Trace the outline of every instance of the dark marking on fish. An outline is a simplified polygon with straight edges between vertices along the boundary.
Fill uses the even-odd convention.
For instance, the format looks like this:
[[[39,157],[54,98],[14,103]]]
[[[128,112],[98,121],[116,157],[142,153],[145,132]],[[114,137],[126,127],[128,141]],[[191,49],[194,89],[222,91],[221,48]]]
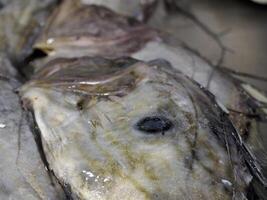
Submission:
[[[45,52],[38,49],[34,49],[32,53],[27,57],[25,59],[25,63],[29,63],[35,60],[36,59],[38,59],[46,57],[47,55]]]
[[[173,127],[173,123],[170,120],[163,116],[152,116],[150,117],[146,117],[142,119],[136,124],[136,128],[141,131],[148,134],[155,134],[162,133],[163,136],[165,134],[163,133],[169,130]]]
[[[63,184],[57,179],[63,190],[65,194],[66,198],[66,200],[73,200],[73,198],[74,200],[73,195],[70,185],[65,183]]]
[[[265,176],[263,175],[262,170],[256,159],[245,144],[243,142],[232,123],[230,121],[227,117],[227,114],[221,111],[218,117],[214,116],[215,112],[208,108],[206,108],[205,102],[202,102],[201,98],[197,98],[198,102],[204,108],[203,111],[206,116],[209,120],[209,125],[214,134],[217,136],[219,141],[223,144],[226,149],[230,154],[229,156],[230,156],[232,151],[237,151],[243,156],[244,160],[244,161],[247,165],[249,170],[253,175],[255,179],[259,181],[262,187],[267,188],[267,181]],[[215,102],[215,97],[209,91],[205,90],[202,90],[207,92],[205,93],[210,93],[209,95],[211,99]],[[221,109],[216,104],[215,109]],[[235,161],[231,156],[230,158],[234,163]]]
[[[23,110],[21,111],[21,115],[18,126],[18,138],[17,142],[18,150],[17,154],[16,163],[18,163],[18,161],[21,149],[21,131],[23,120],[25,114]]]
[[[81,99],[77,102],[76,106],[78,110],[83,110],[85,105],[84,106],[85,102],[85,99]]]
[[[198,102],[198,104],[202,109],[203,113],[208,120],[209,121],[208,125],[213,133],[218,139],[218,140],[227,151],[229,156],[230,161],[233,163],[240,162],[237,157],[236,159],[230,155],[242,155],[244,160],[242,162],[246,163],[248,167],[249,172],[253,175],[253,179],[257,181],[262,188],[267,189],[267,180],[262,171],[262,167],[259,164],[257,160],[243,141],[236,129],[228,117],[228,114],[226,113],[217,105],[215,96],[206,88],[203,88],[198,82],[192,81],[199,87],[200,91],[204,92],[210,99],[213,104],[214,102],[215,107],[207,107],[205,102],[202,97],[199,93],[194,94],[195,99],[194,97],[191,102]]]
[[[66,198],[66,200],[73,200],[72,196],[70,195],[71,193],[69,189],[64,185],[62,185],[62,184],[55,175],[53,171],[52,171],[45,155],[43,146],[42,141],[41,134],[36,121],[34,113],[31,109],[26,116],[33,134],[37,147],[40,157],[46,169],[52,186],[55,187],[55,185],[53,177],[54,177],[57,182],[59,183],[63,190]]]
[[[29,111],[27,117],[27,121],[29,122],[30,126],[31,129],[34,137],[34,139],[38,148],[39,154],[44,165],[48,171],[48,174],[51,180],[51,182],[53,182],[51,176],[51,171],[48,169],[50,169],[49,164],[46,158],[43,147],[42,142],[41,134],[36,121],[35,118],[34,112],[33,111]]]
[[[247,191],[247,195],[246,196],[248,200],[260,200],[260,199],[257,194],[254,187],[253,188],[252,184],[250,184],[249,187],[248,186],[246,193]]]

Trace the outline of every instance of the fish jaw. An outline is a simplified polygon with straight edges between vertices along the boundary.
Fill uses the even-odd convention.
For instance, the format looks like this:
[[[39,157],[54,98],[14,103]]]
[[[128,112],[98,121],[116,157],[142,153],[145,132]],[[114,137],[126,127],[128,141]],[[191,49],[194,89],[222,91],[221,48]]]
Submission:
[[[234,174],[232,167],[239,164],[229,160],[229,156],[210,128],[210,120],[199,102],[211,103],[209,97],[195,84],[178,72],[169,67],[137,62],[133,65],[126,67],[118,72],[127,76],[134,74],[137,80],[133,88],[125,94],[120,96],[114,95],[102,96],[92,90],[86,95],[68,90],[66,86],[53,86],[53,81],[45,85],[35,80],[31,83],[25,85],[21,90],[22,99],[30,101],[37,125],[41,132],[44,149],[51,168],[62,183],[69,185],[73,193],[82,199],[181,199],[185,197],[193,199],[232,199],[232,186],[236,187],[235,191],[242,192],[245,184],[233,181]],[[173,126],[164,132],[154,134],[141,131],[136,124],[142,119],[146,119],[150,116],[164,117],[171,121]],[[210,110],[211,113],[215,112],[213,118],[216,119],[216,108]],[[225,182],[230,184],[230,189],[225,189]],[[82,98],[83,106],[77,106]],[[235,151],[230,150],[235,158]],[[124,69],[128,73],[121,73]]]

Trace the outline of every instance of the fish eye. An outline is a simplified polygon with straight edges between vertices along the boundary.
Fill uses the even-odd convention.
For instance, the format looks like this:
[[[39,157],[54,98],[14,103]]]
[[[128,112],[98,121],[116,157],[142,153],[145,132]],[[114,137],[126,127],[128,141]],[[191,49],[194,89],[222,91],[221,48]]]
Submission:
[[[155,134],[160,133],[164,135],[164,133],[173,127],[173,123],[170,120],[163,116],[148,116],[150,117],[146,117],[137,122],[136,127],[139,130],[145,133],[150,134]]]

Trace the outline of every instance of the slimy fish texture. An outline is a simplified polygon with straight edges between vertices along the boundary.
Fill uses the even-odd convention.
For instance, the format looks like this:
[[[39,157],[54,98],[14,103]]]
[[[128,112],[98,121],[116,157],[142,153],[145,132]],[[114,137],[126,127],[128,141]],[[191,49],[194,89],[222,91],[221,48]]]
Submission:
[[[1,20],[0,25],[0,51],[4,51],[8,56],[17,61],[21,60],[31,52],[31,46],[34,39],[39,31],[41,25],[44,21],[49,12],[51,6],[56,1],[52,0],[10,0],[8,1],[4,1],[0,10],[0,16]]]
[[[57,200],[65,198],[62,188],[58,183],[48,172],[39,153],[36,142],[38,136],[32,132],[29,122],[21,106],[20,100],[15,90],[21,86],[22,78],[12,64],[26,55],[28,43],[40,21],[44,18],[43,11],[52,1],[22,0],[18,1],[12,0],[7,1],[2,1],[0,12],[0,16],[1,20],[0,25],[0,97],[0,199],[20,200],[48,200]]]
[[[244,91],[229,75],[214,69],[211,65],[188,50],[182,47],[181,44],[170,36],[166,36],[150,28],[145,25],[130,18],[117,14],[106,8],[100,6],[78,5],[74,6],[72,1],[64,3],[52,14],[41,35],[34,45],[34,47],[47,53],[49,55],[44,60],[36,61],[36,71],[42,67],[45,63],[58,57],[63,57],[100,56],[112,58],[123,56],[131,56],[137,59],[147,61],[159,58],[164,59],[171,63],[173,67],[179,70],[215,94],[218,102],[229,110],[231,118],[242,135],[246,135],[248,131],[247,126],[249,120],[244,113],[253,114],[253,110],[248,103],[250,98]]]
[[[33,113],[34,118],[41,135],[44,152],[50,167],[59,181],[68,187],[73,199],[106,199],[110,200],[125,199],[173,200],[180,199],[222,199],[246,199],[247,190],[253,175],[248,172],[253,168],[247,166],[247,155],[236,131],[226,115],[215,102],[214,97],[189,78],[173,68],[170,64],[163,60],[144,62],[128,58],[110,60],[97,57],[83,57],[79,58],[63,58],[54,60],[49,63],[36,74],[33,79],[20,88],[20,94],[23,102],[27,102],[28,110]],[[253,159],[249,158],[250,164],[254,163]]]
[[[1,54],[0,57],[0,131],[0,199],[7,199],[14,200],[18,199],[25,200],[41,200],[39,199],[48,200],[46,199],[54,200],[63,199],[63,193],[55,180],[54,183],[49,177],[48,173],[39,155],[37,146],[34,139],[34,135],[31,131],[24,111],[22,110],[19,97],[14,91],[21,85],[17,73],[5,55]]]
[[[128,18],[117,14],[105,7],[94,5],[82,5],[77,3],[73,3],[73,1],[66,1],[61,4],[53,13],[50,17],[44,29],[34,45],[35,48],[43,51],[52,57],[51,59],[58,57],[79,57],[88,55],[93,56],[99,55],[107,57],[118,57],[127,55],[131,52],[134,52],[139,49],[148,41],[155,36],[156,36],[155,31],[151,30],[133,18]]]

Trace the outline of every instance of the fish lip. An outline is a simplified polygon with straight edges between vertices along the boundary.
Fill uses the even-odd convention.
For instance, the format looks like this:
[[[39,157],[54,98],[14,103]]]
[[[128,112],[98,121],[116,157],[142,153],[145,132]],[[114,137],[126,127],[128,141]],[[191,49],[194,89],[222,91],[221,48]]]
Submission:
[[[55,50],[53,46],[44,42],[39,42],[41,43],[36,43],[33,47],[33,49],[41,50],[43,52],[48,55],[49,55],[53,54],[54,50]]]

